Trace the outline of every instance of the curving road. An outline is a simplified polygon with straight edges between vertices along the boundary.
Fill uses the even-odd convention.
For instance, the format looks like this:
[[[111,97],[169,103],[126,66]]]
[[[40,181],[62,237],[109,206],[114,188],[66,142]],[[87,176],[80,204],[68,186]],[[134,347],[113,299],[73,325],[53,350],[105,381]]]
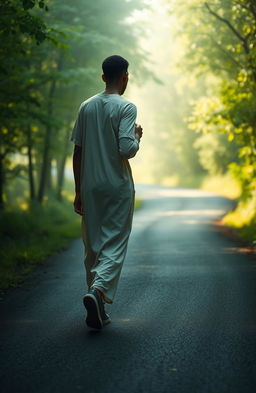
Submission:
[[[0,305],[1,319],[1,369],[0,386],[1,393],[46,393],[50,392],[119,393],[254,393],[256,385],[256,262],[241,246],[221,236],[212,222],[223,214],[231,205],[229,200],[205,192],[186,189],[151,186],[137,186],[137,193],[145,200],[142,208],[136,212],[127,256],[114,305],[109,307],[113,322],[100,332],[87,329],[84,324],[84,312],[82,301],[84,290],[83,252],[81,240],[74,241],[68,250],[52,258],[49,264],[38,269],[21,288],[11,290]]]

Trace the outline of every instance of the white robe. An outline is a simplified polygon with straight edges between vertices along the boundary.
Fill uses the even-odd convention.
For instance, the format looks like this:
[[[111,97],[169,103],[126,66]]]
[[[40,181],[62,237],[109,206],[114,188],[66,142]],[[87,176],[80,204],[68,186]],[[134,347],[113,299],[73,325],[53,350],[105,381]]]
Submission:
[[[135,156],[139,148],[139,142],[135,135],[135,123],[137,111],[135,105],[117,94],[110,94],[100,93],[81,104],[71,138],[74,143],[82,148],[81,177],[81,196],[84,213],[83,222],[83,228],[85,247],[85,262],[88,287],[93,286],[101,290],[107,302],[112,303],[116,290],[119,278],[126,253],[129,236],[131,231],[134,203],[134,184],[128,159]]]

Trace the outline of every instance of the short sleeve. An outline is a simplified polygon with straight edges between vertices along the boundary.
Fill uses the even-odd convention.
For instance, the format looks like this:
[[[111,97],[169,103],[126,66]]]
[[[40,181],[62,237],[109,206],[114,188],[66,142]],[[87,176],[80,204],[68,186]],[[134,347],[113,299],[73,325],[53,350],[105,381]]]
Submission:
[[[78,114],[74,125],[73,130],[71,134],[70,141],[74,142],[75,145],[81,146],[82,144],[82,112],[81,110],[82,106],[80,106]]]

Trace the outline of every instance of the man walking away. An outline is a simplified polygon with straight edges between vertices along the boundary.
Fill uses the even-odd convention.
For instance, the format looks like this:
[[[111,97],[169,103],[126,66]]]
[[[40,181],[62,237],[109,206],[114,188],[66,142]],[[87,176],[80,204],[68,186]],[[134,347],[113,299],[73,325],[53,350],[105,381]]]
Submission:
[[[139,143],[142,136],[142,127],[135,123],[137,111],[135,105],[122,97],[128,82],[128,62],[120,56],[114,55],[105,59],[102,64],[103,73],[102,78],[105,83],[105,91],[88,99],[81,104],[72,134],[71,139],[74,143],[73,165],[75,184],[75,190],[74,211],[82,216],[82,235],[85,248],[85,264],[88,292],[83,299],[87,314],[86,322],[89,327],[100,329],[111,321],[104,307],[104,303],[112,303],[114,298],[127,249],[128,241],[131,230],[134,205],[134,184],[128,159],[134,157],[139,149]]]

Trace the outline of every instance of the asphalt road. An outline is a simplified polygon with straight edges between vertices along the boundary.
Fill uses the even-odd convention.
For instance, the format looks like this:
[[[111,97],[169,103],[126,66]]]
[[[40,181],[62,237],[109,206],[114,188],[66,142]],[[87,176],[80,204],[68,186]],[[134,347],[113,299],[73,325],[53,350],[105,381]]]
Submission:
[[[20,393],[76,392],[95,393],[244,393],[256,391],[256,262],[241,246],[222,236],[211,223],[231,206],[227,199],[198,191],[174,188],[137,186],[137,192],[144,200],[144,205],[135,215],[128,253],[114,304],[109,309],[113,322],[100,332],[87,329],[84,322],[85,313],[82,302],[85,287],[82,257],[83,251],[81,239],[74,241],[68,250],[52,258],[48,264],[40,268],[19,288],[10,291],[0,305],[1,319],[1,366],[0,391]]]

